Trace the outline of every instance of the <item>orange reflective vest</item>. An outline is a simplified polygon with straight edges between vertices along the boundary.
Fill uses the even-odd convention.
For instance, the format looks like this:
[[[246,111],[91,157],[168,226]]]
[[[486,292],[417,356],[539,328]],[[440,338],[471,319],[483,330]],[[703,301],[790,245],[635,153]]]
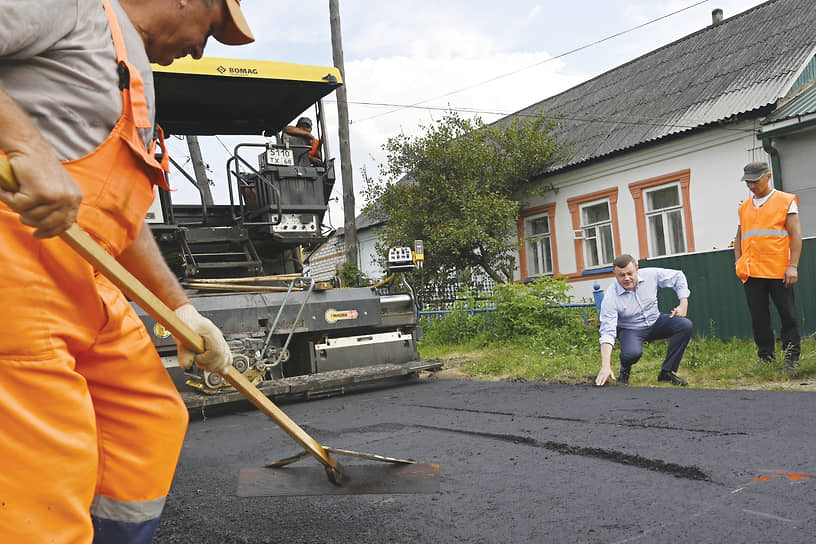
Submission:
[[[790,262],[790,234],[786,229],[786,219],[791,203],[798,200],[795,195],[776,190],[766,202],[758,208],[755,207],[751,198],[742,203],[739,210],[741,238],[741,255],[735,265],[737,275],[745,283],[749,277],[761,278],[783,279]]]

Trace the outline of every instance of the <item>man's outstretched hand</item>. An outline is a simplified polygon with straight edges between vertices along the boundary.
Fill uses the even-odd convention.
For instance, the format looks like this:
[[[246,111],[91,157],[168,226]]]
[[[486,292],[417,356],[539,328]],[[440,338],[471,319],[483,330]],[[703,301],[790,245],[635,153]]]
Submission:
[[[609,379],[616,380],[616,378],[610,366],[609,368],[602,368],[598,374],[595,381],[595,386],[602,386],[606,384]]]

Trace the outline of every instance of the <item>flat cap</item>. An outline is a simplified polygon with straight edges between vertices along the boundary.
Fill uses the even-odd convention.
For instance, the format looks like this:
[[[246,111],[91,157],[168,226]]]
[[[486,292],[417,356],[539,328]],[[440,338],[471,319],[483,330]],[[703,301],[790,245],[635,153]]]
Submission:
[[[753,181],[758,179],[770,172],[770,170],[767,163],[763,161],[757,161],[747,164],[744,168],[744,174],[741,179],[743,181]]]

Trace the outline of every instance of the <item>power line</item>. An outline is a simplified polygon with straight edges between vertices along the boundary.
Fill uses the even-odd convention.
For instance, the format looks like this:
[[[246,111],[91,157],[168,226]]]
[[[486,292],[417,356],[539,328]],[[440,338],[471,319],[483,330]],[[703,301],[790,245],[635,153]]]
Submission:
[[[581,117],[560,115],[558,119],[575,122],[592,123],[636,125],[686,129],[698,128],[699,123],[711,123],[715,121],[711,121],[688,119],[698,123],[694,125],[668,124],[660,118],[636,117],[617,118],[596,116],[592,117]],[[373,107],[396,107],[402,109],[419,109],[429,111],[448,111],[461,113],[484,114],[506,117],[510,115],[533,118],[539,116],[537,112],[526,113],[518,112],[510,112],[472,108],[461,108],[434,106],[403,105],[391,103],[363,102],[349,101],[350,104]],[[753,132],[753,129],[744,129],[721,127],[725,130],[740,132]]]
[[[695,3],[662,16],[587,44],[573,49],[542,61],[471,85],[430,98],[419,101],[409,105],[402,105],[392,110],[374,115],[356,122],[361,123],[367,121],[399,111],[402,109],[418,106],[427,102],[448,96],[510,76],[529,69],[555,60],[583,50],[655,23],[700,5],[708,2],[710,0],[702,0]]]

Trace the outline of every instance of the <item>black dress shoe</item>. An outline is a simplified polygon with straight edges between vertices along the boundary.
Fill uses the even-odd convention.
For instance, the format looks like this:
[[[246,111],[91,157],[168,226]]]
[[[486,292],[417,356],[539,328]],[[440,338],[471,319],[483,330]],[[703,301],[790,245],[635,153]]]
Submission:
[[[676,386],[688,386],[688,382],[678,376],[672,372],[668,371],[661,371],[657,379],[658,382],[668,382]]]
[[[617,382],[622,385],[628,385],[629,383],[630,373],[631,367],[627,367],[621,366],[619,372]]]

